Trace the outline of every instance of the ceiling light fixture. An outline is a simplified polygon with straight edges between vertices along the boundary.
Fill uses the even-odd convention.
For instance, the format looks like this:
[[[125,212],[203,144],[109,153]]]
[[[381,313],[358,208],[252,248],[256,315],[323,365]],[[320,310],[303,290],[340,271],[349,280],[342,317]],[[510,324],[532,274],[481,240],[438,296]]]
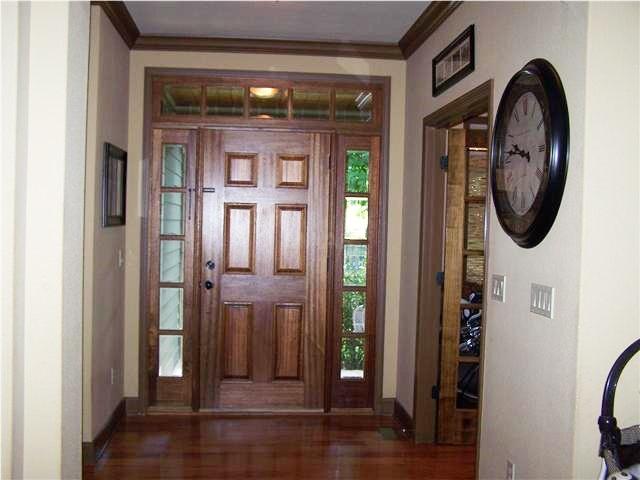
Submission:
[[[278,92],[278,88],[266,87],[250,87],[250,93],[254,96],[261,98],[271,98],[275,97]]]

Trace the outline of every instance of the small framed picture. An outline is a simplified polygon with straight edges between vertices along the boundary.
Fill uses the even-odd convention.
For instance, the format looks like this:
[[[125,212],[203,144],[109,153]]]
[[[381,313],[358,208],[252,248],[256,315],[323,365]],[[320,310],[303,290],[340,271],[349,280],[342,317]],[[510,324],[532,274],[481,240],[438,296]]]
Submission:
[[[474,25],[471,25],[462,33],[432,60],[432,95],[434,98],[459,81],[473,71],[475,66]]]
[[[102,202],[102,223],[103,227],[117,226],[125,224],[126,203],[126,182],[127,160],[127,153],[119,148],[105,141],[104,148],[103,183]]]

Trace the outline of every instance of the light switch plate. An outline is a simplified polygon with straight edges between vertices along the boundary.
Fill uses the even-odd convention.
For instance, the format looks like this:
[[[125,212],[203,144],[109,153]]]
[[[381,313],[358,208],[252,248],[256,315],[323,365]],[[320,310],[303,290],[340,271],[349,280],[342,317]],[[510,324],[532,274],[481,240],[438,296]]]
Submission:
[[[554,303],[555,289],[552,287],[533,283],[531,284],[530,311],[532,312],[552,319],[554,312]]]
[[[505,303],[506,276],[502,275],[492,274],[492,282],[491,284],[492,286],[491,296],[494,300]]]

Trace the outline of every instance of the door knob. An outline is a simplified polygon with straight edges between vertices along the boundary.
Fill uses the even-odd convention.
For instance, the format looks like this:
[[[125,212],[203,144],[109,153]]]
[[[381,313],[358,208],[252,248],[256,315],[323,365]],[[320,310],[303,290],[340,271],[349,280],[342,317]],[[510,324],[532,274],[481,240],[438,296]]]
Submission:
[[[214,284],[210,281],[208,280],[204,282],[204,285],[205,289],[209,290],[213,288]]]

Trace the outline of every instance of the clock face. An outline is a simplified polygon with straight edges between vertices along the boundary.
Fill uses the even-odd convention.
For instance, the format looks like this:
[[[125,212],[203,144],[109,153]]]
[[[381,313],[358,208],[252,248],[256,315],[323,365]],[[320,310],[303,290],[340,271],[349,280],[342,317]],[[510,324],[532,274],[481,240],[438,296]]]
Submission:
[[[494,125],[491,151],[491,175],[492,195],[499,221],[506,233],[520,246],[530,248],[541,242],[552,226],[559,209],[565,183],[568,164],[569,138],[569,120],[566,99],[560,78],[551,64],[544,59],[534,59],[512,77],[501,98]]]
[[[504,181],[508,202],[515,213],[520,216],[525,215],[531,208],[541,188],[544,174],[547,147],[546,140],[546,129],[541,106],[533,92],[526,92],[518,97],[513,107],[507,123],[502,154],[503,158]]]

